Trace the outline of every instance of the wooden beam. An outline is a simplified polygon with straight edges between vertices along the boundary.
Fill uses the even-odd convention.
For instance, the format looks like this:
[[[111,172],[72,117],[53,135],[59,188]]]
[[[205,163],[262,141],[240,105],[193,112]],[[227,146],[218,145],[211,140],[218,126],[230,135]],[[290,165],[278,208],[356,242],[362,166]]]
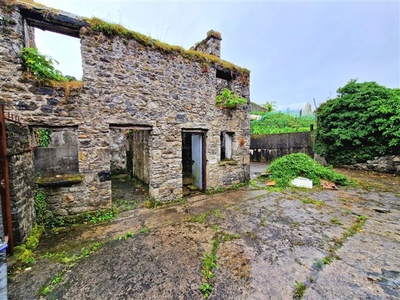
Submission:
[[[26,19],[29,26],[35,27],[44,30],[46,30],[70,36],[79,38],[79,32],[80,28],[90,26],[87,22],[83,20],[79,17],[66,12],[53,10],[49,9],[23,5],[19,7],[21,15]]]
[[[49,31],[69,36],[77,38],[79,38],[79,30],[72,29],[64,26],[61,26],[44,22],[26,18],[27,23],[30,27],[34,27],[45,31]]]

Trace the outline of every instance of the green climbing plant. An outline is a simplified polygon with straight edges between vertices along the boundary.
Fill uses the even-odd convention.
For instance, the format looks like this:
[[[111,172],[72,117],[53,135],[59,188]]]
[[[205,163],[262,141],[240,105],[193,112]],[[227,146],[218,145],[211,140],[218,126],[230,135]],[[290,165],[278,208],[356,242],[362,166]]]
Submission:
[[[49,129],[37,129],[36,132],[37,144],[41,147],[48,147],[50,143],[51,139],[51,133]]]
[[[224,88],[221,92],[216,98],[216,104],[218,107],[225,108],[233,109],[240,105],[246,105],[247,103],[248,102],[246,98],[242,97],[239,96],[236,92],[232,92],[228,89]]]
[[[35,76],[40,79],[46,79],[58,81],[75,81],[76,79],[72,76],[64,76],[59,70],[55,69],[54,64],[58,64],[58,62],[49,56],[40,53],[37,48],[30,47],[26,47],[22,49],[22,58],[25,65],[28,70]]]

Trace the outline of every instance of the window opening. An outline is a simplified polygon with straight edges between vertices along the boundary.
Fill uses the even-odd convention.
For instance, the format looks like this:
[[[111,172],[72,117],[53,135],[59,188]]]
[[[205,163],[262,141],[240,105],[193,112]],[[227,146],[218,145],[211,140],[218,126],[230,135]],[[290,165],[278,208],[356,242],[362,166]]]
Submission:
[[[232,158],[232,145],[234,133],[228,132],[222,132],[221,135],[221,160],[231,160]]]
[[[80,39],[57,33],[41,30],[37,28],[34,28],[35,36],[35,43],[37,48],[41,54],[49,56],[55,60],[56,64],[54,65],[55,69],[61,71],[64,76],[71,76],[75,78],[75,80],[82,80],[83,71],[82,68],[82,60]]]
[[[82,178],[79,174],[78,143],[78,127],[35,127],[31,129],[32,138],[35,144],[34,153],[34,160],[35,172],[37,179],[37,183],[41,185],[52,186],[58,186],[68,185],[82,181]]]

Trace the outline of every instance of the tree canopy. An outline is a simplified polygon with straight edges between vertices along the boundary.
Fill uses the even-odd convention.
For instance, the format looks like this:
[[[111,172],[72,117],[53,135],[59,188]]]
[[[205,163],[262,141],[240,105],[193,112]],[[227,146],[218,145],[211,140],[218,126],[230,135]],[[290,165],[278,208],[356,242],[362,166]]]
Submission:
[[[377,156],[400,153],[400,89],[392,89],[379,85],[374,82],[369,82],[359,83],[355,80],[350,80],[346,85],[337,90],[338,95],[337,98],[331,99],[321,105],[317,110],[317,127],[315,141],[315,152],[325,157],[329,163],[334,165],[347,164],[351,164],[359,162],[364,162]]]
[[[266,109],[267,112],[271,112],[275,110],[277,106],[275,101],[268,102],[268,101],[261,106],[265,109]]]

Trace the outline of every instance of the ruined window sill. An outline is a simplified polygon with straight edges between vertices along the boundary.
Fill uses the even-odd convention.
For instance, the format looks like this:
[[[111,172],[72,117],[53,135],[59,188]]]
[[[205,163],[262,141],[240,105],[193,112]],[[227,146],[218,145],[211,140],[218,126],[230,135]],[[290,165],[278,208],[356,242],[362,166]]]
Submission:
[[[49,177],[40,177],[35,180],[35,183],[39,185],[39,186],[48,187],[57,187],[70,186],[74,184],[79,183],[83,181],[83,176],[80,174],[70,174],[66,175],[57,175]]]
[[[222,161],[221,160],[219,164],[220,166],[227,165],[237,165],[238,163],[237,161],[233,160],[223,160]]]

